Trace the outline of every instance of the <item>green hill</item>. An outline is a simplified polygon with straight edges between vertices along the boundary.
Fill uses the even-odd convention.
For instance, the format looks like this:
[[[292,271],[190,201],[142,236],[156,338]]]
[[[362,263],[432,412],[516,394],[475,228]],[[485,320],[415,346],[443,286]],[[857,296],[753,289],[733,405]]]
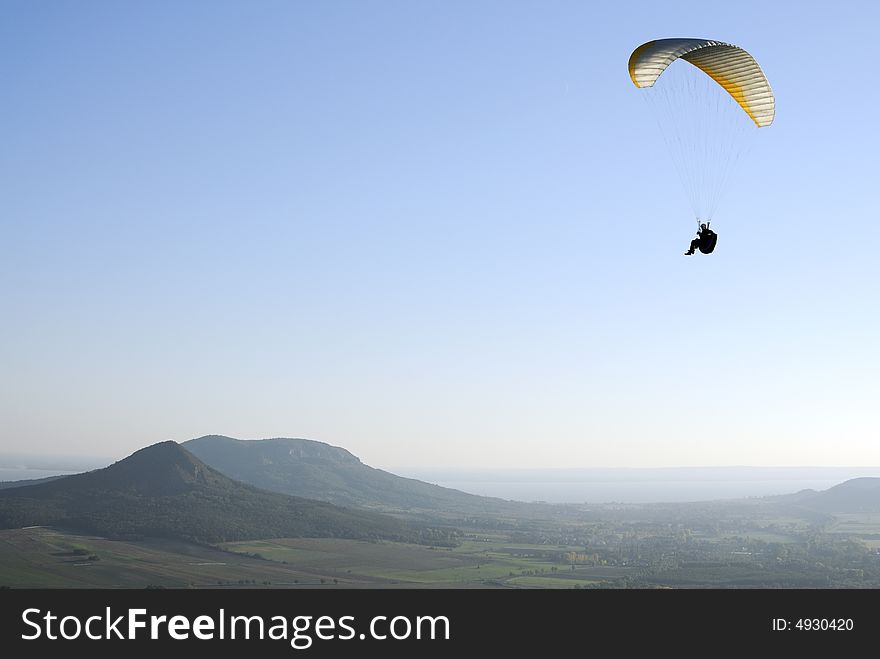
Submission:
[[[425,532],[414,529],[394,518],[366,511],[353,511],[326,503],[264,491],[235,481],[212,469],[176,442],[166,441],[143,449],[108,467],[39,484],[0,490],[0,528],[49,525],[110,537],[167,537],[207,543],[279,537],[330,537],[419,541]]]
[[[240,440],[222,436],[212,435],[184,442],[183,446],[207,464],[229,477],[267,490],[349,506],[387,511],[410,512],[426,511],[467,514],[508,511],[525,505],[499,499],[474,495],[400,476],[365,465],[347,450],[312,440],[283,438],[256,440]]]
[[[875,513],[880,512],[880,478],[864,477],[851,479],[825,490],[801,497],[796,503],[806,508],[820,512],[849,514],[854,513]]]

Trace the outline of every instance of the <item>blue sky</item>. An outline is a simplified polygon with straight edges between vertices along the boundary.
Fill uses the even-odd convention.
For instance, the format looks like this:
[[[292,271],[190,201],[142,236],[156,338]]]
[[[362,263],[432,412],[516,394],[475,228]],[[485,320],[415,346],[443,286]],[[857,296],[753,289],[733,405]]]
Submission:
[[[5,2],[0,5],[0,181],[0,305],[0,449],[12,452],[74,453],[119,457],[152,442],[218,433],[244,438],[297,436],[345,446],[373,466],[518,466],[878,465],[878,276],[876,206],[879,90],[870,71],[880,10],[873,2],[784,3],[388,2]],[[628,54],[644,40],[677,36],[715,38],[743,46],[759,60],[777,96],[777,121],[759,134],[714,218],[720,245],[712,256],[682,257],[695,228],[690,209],[652,121],[626,73]]]

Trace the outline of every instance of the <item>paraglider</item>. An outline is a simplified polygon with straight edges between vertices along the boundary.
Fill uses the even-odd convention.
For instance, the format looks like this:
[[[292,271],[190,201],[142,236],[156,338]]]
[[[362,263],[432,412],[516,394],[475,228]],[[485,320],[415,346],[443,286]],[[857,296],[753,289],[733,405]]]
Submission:
[[[669,150],[671,167],[677,170],[690,202],[700,229],[687,254],[693,254],[696,248],[706,255],[714,250],[718,235],[707,226],[713,217],[731,172],[748,148],[754,132],[773,123],[775,115],[775,97],[766,77],[757,61],[742,48],[725,42],[703,39],[672,38],[650,41],[633,50],[628,63],[630,78],[650,105]],[[649,173],[658,168],[644,168]]]
[[[689,248],[684,255],[693,255],[698,248],[702,254],[708,254],[713,251],[717,242],[717,234],[709,228],[709,222],[702,224],[698,230],[696,238],[692,240]]]

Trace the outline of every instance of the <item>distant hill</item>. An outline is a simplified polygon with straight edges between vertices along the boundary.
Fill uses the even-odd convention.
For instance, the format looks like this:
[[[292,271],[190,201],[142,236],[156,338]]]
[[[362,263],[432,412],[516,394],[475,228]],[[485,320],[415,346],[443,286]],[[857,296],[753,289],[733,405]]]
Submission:
[[[0,490],[0,529],[37,525],[52,525],[110,537],[159,536],[211,543],[226,541],[278,537],[340,537],[360,539],[385,539],[418,541],[420,532],[407,527],[399,520],[372,512],[348,510],[326,503],[264,491],[236,482],[211,468],[176,442],[167,441],[143,449],[108,467],[39,484]]]
[[[804,491],[791,496],[797,498],[791,501],[811,510],[828,513],[880,513],[880,478],[866,477],[851,479],[821,492]]]
[[[184,442],[183,446],[207,464],[229,477],[271,491],[344,505],[388,511],[416,512],[423,511],[470,514],[503,511],[528,505],[495,498],[479,496],[400,476],[365,465],[347,450],[314,440],[282,438],[255,440],[240,440],[222,436],[212,435]]]

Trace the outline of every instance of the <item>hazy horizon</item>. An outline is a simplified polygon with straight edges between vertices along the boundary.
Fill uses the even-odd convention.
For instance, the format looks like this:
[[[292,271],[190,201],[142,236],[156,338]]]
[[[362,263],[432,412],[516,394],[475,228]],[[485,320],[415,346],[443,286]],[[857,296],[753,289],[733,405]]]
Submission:
[[[875,199],[878,87],[864,82],[864,70],[827,53],[805,59],[804,43],[843,44],[851,62],[872,62],[880,5],[862,1],[792,7],[749,0],[734,4],[656,3],[360,2],[37,3],[13,0],[0,8],[0,71],[4,80],[0,284],[0,450],[122,457],[165,438],[183,441],[215,432],[245,438],[287,435],[343,446],[371,465],[541,467],[572,464],[647,467],[711,465],[880,464],[876,402],[880,397],[876,282],[880,280]],[[701,37],[741,45],[759,61],[776,95],[776,115],[732,177],[712,224],[720,236],[715,254],[683,257],[696,223],[652,118],[628,75],[627,60],[637,45],[661,37]]]
[[[423,466],[376,463],[343,446],[331,445],[349,451],[366,465],[401,475],[405,472],[417,472],[423,474],[475,474],[488,475],[496,472],[506,474],[523,474],[545,472],[570,473],[575,475],[587,472],[599,472],[624,474],[628,472],[659,473],[673,473],[678,470],[717,470],[721,471],[742,470],[778,470],[825,471],[880,470],[880,466],[828,465],[753,465],[746,464],[736,465],[676,465],[653,467],[645,467],[618,465],[560,465],[544,467],[499,467],[492,465],[478,465],[458,466],[454,464]],[[99,468],[125,458],[133,452],[168,440],[162,440],[133,449],[130,453],[115,456],[32,453],[13,451],[0,451],[0,468],[10,469],[21,468],[72,470]],[[286,438],[279,436],[265,439],[301,439],[312,441],[307,438]],[[263,441],[260,439],[247,439],[233,438],[242,441]],[[188,440],[174,441],[183,444]]]
[[[704,467],[607,468],[579,468],[441,469],[400,468],[387,470],[396,474],[475,494],[522,501],[541,501],[549,503],[662,503],[722,500],[792,494],[804,490],[825,490],[853,478],[880,478],[880,467],[768,467],[748,466]]]
[[[880,478],[880,467],[824,466],[722,466],[633,468],[627,467],[499,468],[495,467],[432,468],[376,466],[362,460],[365,464],[407,478],[412,478],[473,494],[519,501],[540,501],[550,503],[669,503],[760,497],[794,493],[805,489],[824,490],[853,478],[868,477]],[[27,480],[78,473],[107,466],[116,460],[70,456],[50,456],[0,453],[0,482]]]
[[[182,445],[189,441],[208,436],[219,436],[246,442],[285,439],[313,441],[348,451],[366,465],[399,474],[406,472],[425,474],[478,474],[487,475],[495,472],[509,474],[550,471],[577,474],[590,471],[610,473],[645,472],[672,473],[678,470],[717,470],[721,471],[740,470],[800,470],[807,472],[815,470],[832,472],[836,470],[847,471],[862,469],[869,471],[880,469],[880,465],[870,465],[834,464],[830,465],[808,464],[734,464],[730,465],[712,464],[677,464],[657,466],[637,466],[621,464],[562,464],[543,466],[500,466],[492,464],[457,464],[453,462],[427,465],[380,462],[358,453],[346,445],[324,442],[306,437],[276,435],[258,438],[243,438],[217,433],[190,438],[170,440]],[[68,471],[103,467],[125,458],[137,451],[169,440],[161,439],[114,455],[80,454],[69,452],[53,453],[13,451],[0,450],[0,468],[26,467],[31,468],[55,468]]]

